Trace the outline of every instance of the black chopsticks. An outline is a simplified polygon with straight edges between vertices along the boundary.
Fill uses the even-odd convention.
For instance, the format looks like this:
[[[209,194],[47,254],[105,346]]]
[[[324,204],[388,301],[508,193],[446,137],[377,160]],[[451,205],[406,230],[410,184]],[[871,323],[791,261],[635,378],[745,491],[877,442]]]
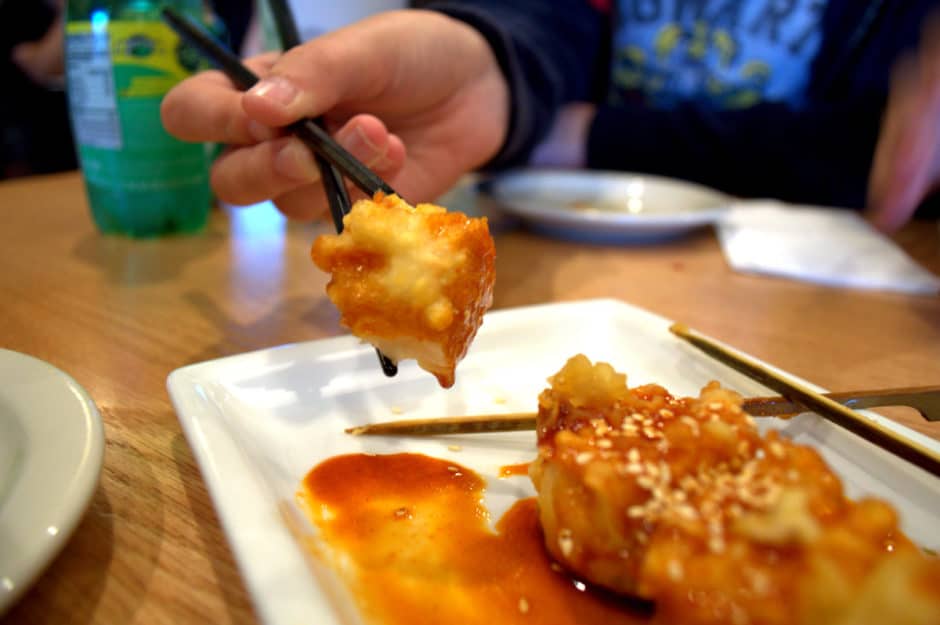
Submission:
[[[314,150],[314,157],[319,170],[335,228],[338,233],[343,231],[343,216],[349,212],[351,206],[350,199],[345,185],[342,179],[342,174],[321,155]],[[269,7],[272,12],[283,50],[287,50],[300,44],[300,38],[296,24],[286,0],[269,0]],[[321,129],[326,127],[321,117],[314,120]]]
[[[350,211],[351,203],[342,176],[342,171],[361,189],[371,197],[379,191],[389,194],[396,194],[392,188],[330,137],[323,127],[322,120],[303,119],[291,125],[287,128],[305,143],[313,154],[320,172],[335,229],[339,234],[343,229],[343,217]],[[162,12],[163,17],[176,32],[195,47],[229,77],[239,89],[246,90],[258,82],[258,77],[240,62],[239,58],[190,21],[167,6]],[[288,6],[283,0],[271,0],[270,7],[274,15],[282,46],[285,50],[300,44],[299,35]],[[397,365],[377,348],[375,349],[384,374],[390,377],[397,375]]]

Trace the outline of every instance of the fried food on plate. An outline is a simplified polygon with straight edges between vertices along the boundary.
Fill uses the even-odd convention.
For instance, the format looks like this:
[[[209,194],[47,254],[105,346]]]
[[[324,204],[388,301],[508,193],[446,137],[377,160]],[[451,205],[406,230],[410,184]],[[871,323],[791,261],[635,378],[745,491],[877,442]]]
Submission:
[[[538,493],[539,512],[547,550],[577,577],[617,592],[654,600],[661,621],[692,625],[901,623],[912,624],[940,623],[940,561],[923,555],[899,530],[897,515],[889,504],[871,498],[853,502],[845,496],[840,481],[816,451],[771,432],[763,437],[741,407],[741,396],[712,382],[693,398],[675,398],[658,384],[627,388],[626,377],[604,363],[593,364],[580,354],[568,361],[538,398],[538,457],[529,470]]]
[[[341,322],[356,336],[372,344],[393,361],[415,359],[422,368],[435,375],[442,387],[448,388],[454,384],[456,364],[462,359],[482,322],[484,312],[491,306],[495,272],[495,249],[485,218],[473,218],[430,204],[409,205],[397,196],[378,193],[373,199],[357,201],[344,220],[344,231],[338,235],[324,235],[317,238],[312,249],[312,258],[318,267],[332,275],[326,293],[341,312]]]

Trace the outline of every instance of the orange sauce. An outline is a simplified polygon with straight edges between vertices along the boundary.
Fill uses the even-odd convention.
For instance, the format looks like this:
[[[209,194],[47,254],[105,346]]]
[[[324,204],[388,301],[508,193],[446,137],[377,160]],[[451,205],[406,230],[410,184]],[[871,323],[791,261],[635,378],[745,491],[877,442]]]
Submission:
[[[500,467],[498,475],[501,478],[507,478],[517,476],[527,476],[529,468],[530,462],[526,462],[512,465],[507,465]]]
[[[629,625],[649,622],[650,606],[589,590],[553,563],[544,549],[534,498],[519,501],[496,523],[495,532],[489,527],[489,515],[481,500],[486,482],[477,474],[455,463],[416,454],[375,455],[357,454],[334,457],[315,467],[305,478],[301,494],[335,561],[344,563],[336,568],[349,585],[367,622],[384,625],[506,625],[521,624],[582,625],[586,624]]]

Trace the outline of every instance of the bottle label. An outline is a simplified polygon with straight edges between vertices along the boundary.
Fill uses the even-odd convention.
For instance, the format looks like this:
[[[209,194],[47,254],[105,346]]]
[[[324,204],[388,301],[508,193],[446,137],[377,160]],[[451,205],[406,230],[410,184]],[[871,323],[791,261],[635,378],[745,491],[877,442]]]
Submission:
[[[67,45],[68,89],[73,121],[73,131],[79,145],[118,150],[122,149],[122,138],[114,87],[109,44],[107,33],[94,33],[90,23],[70,24]]]
[[[177,140],[166,132],[160,120],[160,104],[163,96],[176,84],[200,67],[200,58],[196,52],[181,44],[179,37],[163,21],[93,21],[68,22],[66,54],[71,115],[84,174],[88,183],[123,188],[130,191],[146,191],[208,184],[208,158],[206,146]]]

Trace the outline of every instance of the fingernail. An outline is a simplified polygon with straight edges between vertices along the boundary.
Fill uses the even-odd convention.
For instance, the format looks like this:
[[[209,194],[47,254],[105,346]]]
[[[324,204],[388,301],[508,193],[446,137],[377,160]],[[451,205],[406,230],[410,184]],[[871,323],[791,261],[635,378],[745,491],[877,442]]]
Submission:
[[[284,78],[275,76],[261,80],[247,92],[265,99],[278,106],[288,106],[295,100],[298,94],[297,88],[289,81]]]
[[[312,182],[318,179],[319,172],[315,162],[307,148],[296,139],[286,140],[284,146],[276,153],[274,166],[276,171],[286,178],[300,182]]]
[[[364,163],[371,168],[384,162],[388,146],[381,147],[372,142],[366,135],[359,126],[355,126],[352,131],[346,137],[342,138],[342,142],[348,151]]]

